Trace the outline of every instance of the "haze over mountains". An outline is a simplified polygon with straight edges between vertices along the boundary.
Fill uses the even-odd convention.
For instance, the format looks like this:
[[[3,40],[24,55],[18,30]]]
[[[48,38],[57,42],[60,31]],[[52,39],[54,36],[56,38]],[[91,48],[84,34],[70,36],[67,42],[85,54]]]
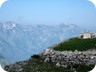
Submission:
[[[13,22],[7,22],[5,23],[0,23],[0,53],[1,57],[0,58],[3,59],[4,59],[10,63],[13,63],[19,61],[25,60],[27,59],[34,54],[39,53],[46,48],[63,40],[76,36],[80,35],[80,33],[84,32],[84,29],[81,28],[73,24],[65,25],[66,24],[52,25],[54,26],[50,25],[51,26],[45,25],[25,25],[17,24]]]

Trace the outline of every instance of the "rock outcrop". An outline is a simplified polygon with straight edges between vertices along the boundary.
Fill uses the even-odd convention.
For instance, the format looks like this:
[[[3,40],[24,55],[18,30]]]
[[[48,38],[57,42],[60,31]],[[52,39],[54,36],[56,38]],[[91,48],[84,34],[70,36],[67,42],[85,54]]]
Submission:
[[[87,65],[85,66],[91,65],[95,65],[96,63],[96,50],[81,51],[76,50],[74,51],[61,51],[63,52],[59,51],[55,51],[51,49],[47,49],[42,53],[42,57],[46,58],[45,59],[44,62],[52,62],[56,64],[56,66],[60,66],[59,67],[61,66],[65,68],[67,68],[67,66],[81,65]]]
[[[58,68],[60,70],[65,70],[65,72],[66,72],[66,70],[73,72],[77,71],[78,72],[78,66],[82,67],[83,66],[89,67],[95,65],[96,63],[96,50],[79,51],[78,50],[72,51],[57,51],[50,49],[46,49],[45,51],[38,55],[33,55],[29,60],[25,61],[18,62],[15,64],[10,65],[5,67],[5,71],[6,70],[10,72],[50,72],[48,71],[52,69],[55,70],[51,72],[56,72],[55,68],[56,69]],[[46,71],[46,67],[48,67],[48,68]],[[64,72],[62,71],[61,71],[60,72]],[[56,71],[58,72],[60,71]]]

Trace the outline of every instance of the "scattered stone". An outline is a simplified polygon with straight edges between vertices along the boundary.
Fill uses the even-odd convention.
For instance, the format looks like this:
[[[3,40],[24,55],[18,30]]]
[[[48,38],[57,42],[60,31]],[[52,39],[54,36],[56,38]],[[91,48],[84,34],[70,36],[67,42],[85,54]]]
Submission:
[[[60,63],[59,62],[55,64],[57,65],[55,66],[60,67]]]
[[[60,66],[61,66],[65,68],[69,67],[67,66],[69,65],[70,66],[74,65],[73,66],[76,64],[85,65],[95,65],[96,63],[96,50],[80,51],[76,50],[72,52],[73,51],[61,51],[63,52],[59,51],[55,51],[51,49],[48,49],[44,51],[42,55],[42,57],[45,57],[44,63],[45,62],[53,61],[52,62],[57,64],[55,65],[59,67]]]

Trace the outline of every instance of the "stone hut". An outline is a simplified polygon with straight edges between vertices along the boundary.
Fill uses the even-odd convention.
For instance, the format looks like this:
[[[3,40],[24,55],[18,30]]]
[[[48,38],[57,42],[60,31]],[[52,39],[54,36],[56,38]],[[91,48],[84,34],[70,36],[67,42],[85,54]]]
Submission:
[[[92,33],[88,32],[86,32],[82,34],[81,33],[80,38],[84,39],[91,38],[96,38],[96,35]]]

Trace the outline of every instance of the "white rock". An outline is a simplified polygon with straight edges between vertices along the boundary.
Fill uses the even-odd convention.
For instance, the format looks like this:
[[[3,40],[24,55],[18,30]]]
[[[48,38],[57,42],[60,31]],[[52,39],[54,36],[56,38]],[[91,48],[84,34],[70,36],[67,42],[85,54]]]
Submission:
[[[60,63],[59,62],[55,64],[57,65],[55,66],[60,67]]]

